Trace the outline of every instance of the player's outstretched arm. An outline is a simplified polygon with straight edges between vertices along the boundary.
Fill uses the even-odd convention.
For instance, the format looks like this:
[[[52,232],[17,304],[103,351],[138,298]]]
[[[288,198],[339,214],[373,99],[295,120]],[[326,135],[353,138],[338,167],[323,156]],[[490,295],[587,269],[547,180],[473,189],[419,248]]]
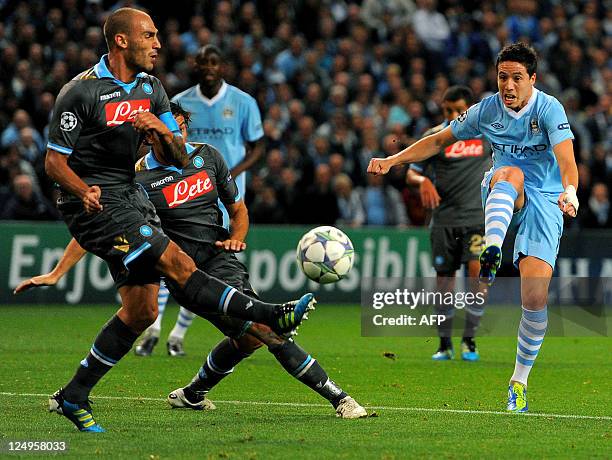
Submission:
[[[216,241],[215,245],[218,247],[223,247],[225,251],[234,252],[240,252],[246,249],[246,244],[244,241],[248,232],[249,224],[248,211],[243,200],[242,200],[227,206],[229,217],[230,215],[230,227],[231,231],[230,238],[224,241]]]
[[[49,286],[54,285],[85,255],[86,251],[79,245],[77,241],[73,238],[66,247],[62,257],[51,272],[33,277],[20,283],[14,290],[13,294],[18,294],[34,287]]]
[[[579,205],[576,193],[578,185],[578,172],[573,149],[573,144],[571,139],[567,139],[552,147],[559,166],[562,183],[565,190],[560,195],[558,199],[558,206],[564,214],[572,217],[576,217]]]
[[[434,155],[442,149],[458,140],[453,135],[450,126],[438,132],[423,138],[406,148],[396,154],[386,158],[375,158],[371,159],[366,172],[376,175],[385,174],[394,166],[405,163],[412,163],[422,161]]]

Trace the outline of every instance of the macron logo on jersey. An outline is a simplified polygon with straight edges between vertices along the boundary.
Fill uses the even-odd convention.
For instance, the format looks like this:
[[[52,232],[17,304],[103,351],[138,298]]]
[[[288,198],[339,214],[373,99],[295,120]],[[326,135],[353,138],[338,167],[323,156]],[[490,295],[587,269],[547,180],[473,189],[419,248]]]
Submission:
[[[481,140],[477,139],[472,139],[466,141],[460,140],[449,146],[445,150],[445,154],[446,158],[450,158],[473,157],[482,156],[484,151],[483,145]]]
[[[173,208],[193,199],[201,196],[213,190],[212,182],[205,170],[200,172],[169,186],[163,188],[162,190],[169,207]]]
[[[126,122],[133,122],[137,114],[141,112],[150,112],[150,99],[142,99],[140,100],[131,100],[114,103],[109,103],[105,105],[106,125],[109,126],[119,126]]]

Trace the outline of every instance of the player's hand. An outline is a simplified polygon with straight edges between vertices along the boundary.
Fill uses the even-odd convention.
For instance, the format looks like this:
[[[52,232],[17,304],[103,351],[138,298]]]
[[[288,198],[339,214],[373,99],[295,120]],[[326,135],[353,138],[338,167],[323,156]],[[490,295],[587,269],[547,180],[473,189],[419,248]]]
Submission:
[[[49,273],[49,274],[40,275],[21,282],[18,286],[14,289],[13,294],[18,294],[35,287],[50,286],[55,285],[59,278],[55,276]]]
[[[392,165],[390,160],[387,158],[372,158],[369,163],[367,170],[368,173],[376,175],[383,175],[388,173]]]
[[[423,206],[428,209],[434,209],[438,207],[440,203],[441,199],[438,193],[436,188],[429,178],[425,177],[419,186],[419,190],[422,203]]]
[[[579,206],[579,203],[576,194],[575,188],[570,185],[566,189],[563,193],[561,193],[558,199],[558,205],[563,214],[572,217],[576,217]]]
[[[149,132],[156,132],[161,135],[166,135],[171,132],[162,121],[156,116],[150,112],[140,112],[136,114],[133,125],[135,129],[139,131],[144,133]]]
[[[95,213],[99,212],[103,210],[103,206],[100,204],[101,190],[99,186],[92,186],[88,188],[88,189],[82,199],[83,204],[87,213]]]
[[[228,239],[223,241],[216,241],[214,246],[222,248],[226,251],[235,253],[244,251],[246,248],[246,243],[242,241],[234,239]]]

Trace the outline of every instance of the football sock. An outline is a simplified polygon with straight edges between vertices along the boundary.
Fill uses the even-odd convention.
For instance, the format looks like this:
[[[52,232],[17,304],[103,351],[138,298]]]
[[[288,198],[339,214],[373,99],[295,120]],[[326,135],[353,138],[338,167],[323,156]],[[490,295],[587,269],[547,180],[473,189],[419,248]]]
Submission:
[[[169,292],[167,287],[162,279],[160,286],[158,296],[158,315],[155,321],[147,330],[148,333],[156,337],[159,337],[162,325],[162,321],[165,310],[168,300],[169,296]]]
[[[294,377],[318,393],[332,404],[336,408],[341,400],[348,395],[336,384],[328,378],[327,374],[317,361],[308,354],[292,341],[286,341],[281,345],[269,348],[270,351],[286,371]]]
[[[522,315],[518,331],[518,340],[515,367],[511,380],[527,385],[528,377],[543,341],[547,326],[547,308],[537,311],[526,309],[522,306]]]
[[[446,319],[438,324],[438,335],[441,340],[441,347],[445,349],[448,348],[452,348],[451,340],[452,334],[453,317],[454,317],[455,310],[453,306],[448,306],[445,305],[441,306],[436,306],[436,315],[445,315]]]
[[[484,308],[472,305],[465,307],[465,324],[463,337],[473,338],[476,334],[476,332],[480,324],[481,319],[484,313]]]
[[[237,364],[251,355],[240,351],[235,347],[232,339],[226,338],[219,342],[208,355],[202,366],[189,385],[183,389],[189,401],[194,402],[200,401],[204,398],[205,394],[224,378],[231,374]]]
[[[216,278],[209,275],[200,270],[196,270],[187,281],[183,289],[178,294],[182,304],[186,305],[194,314],[208,313],[212,312],[271,325],[274,321],[275,305],[262,302],[246,295],[231,287]]]
[[[174,327],[170,333],[169,338],[172,338],[180,340],[184,338],[186,332],[192,323],[195,316],[196,315],[183,307],[180,307],[179,313]]]
[[[87,356],[81,362],[77,372],[65,388],[65,397],[67,401],[77,403],[87,401],[90,391],[96,384],[131,348],[138,335],[122,322],[118,316],[114,315],[104,326],[96,338]]]
[[[518,195],[518,193],[510,183],[506,181],[498,181],[493,187],[486,201],[485,212],[485,236],[486,246],[495,245],[501,247],[507,232],[513,214],[515,201]]]

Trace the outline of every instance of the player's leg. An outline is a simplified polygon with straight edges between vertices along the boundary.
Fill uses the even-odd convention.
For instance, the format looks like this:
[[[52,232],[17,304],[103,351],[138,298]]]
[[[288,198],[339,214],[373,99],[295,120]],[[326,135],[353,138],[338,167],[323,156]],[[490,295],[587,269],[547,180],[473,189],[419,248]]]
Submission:
[[[161,326],[163,317],[169,296],[169,292],[163,279],[160,284],[157,302],[158,306],[158,316],[152,325],[148,327],[146,331],[142,334],[141,339],[134,349],[135,354],[139,356],[150,356],[154,348],[158,343],[161,331]]]
[[[199,370],[187,386],[172,391],[168,397],[168,401],[171,406],[177,408],[189,408],[197,410],[214,410],[215,406],[206,396],[219,382],[233,373],[235,367],[243,360],[247,358],[257,349],[264,344],[255,337],[238,330],[238,328],[248,328],[253,323],[226,318],[212,323],[226,330],[233,336],[232,332],[239,332],[234,339],[228,336],[223,339],[210,351]]]
[[[486,286],[478,282],[480,270],[480,266],[479,257],[483,249],[484,243],[484,227],[477,227],[475,228],[466,228],[463,232],[462,238],[463,242],[463,248],[462,261],[466,266],[468,274],[468,280],[470,292],[474,294],[480,293],[486,297]],[[461,346],[461,356],[464,361],[475,361],[479,360],[479,353],[476,345],[475,338],[477,330],[484,312],[484,305],[475,301],[465,306],[464,310],[465,316],[465,323]]]
[[[96,338],[88,354],[81,362],[74,376],[68,384],[53,395],[49,401],[50,405],[50,410],[64,415],[76,425],[80,431],[104,431],[95,421],[88,401],[90,392],[98,382],[124,355],[128,353],[136,339],[155,319],[157,315],[157,306],[156,301],[158,289],[158,284],[147,284],[145,285],[125,285],[118,288],[123,305],[118,311],[105,325]]]
[[[457,241],[452,227],[436,227],[432,228],[430,237],[431,241],[433,264],[437,274],[436,283],[437,290],[440,292],[453,292],[455,284],[455,272],[460,266],[460,245]],[[447,305],[443,303],[435,306],[436,314],[445,316],[445,320],[438,324],[438,334],[440,341],[437,351],[432,355],[432,359],[436,361],[442,361],[451,360],[454,355],[452,343],[452,328],[455,309],[453,305]]]
[[[278,332],[287,332],[296,328],[307,315],[307,312],[313,308],[314,296],[308,293],[298,300],[280,305],[269,304],[247,296],[223,282],[196,268],[195,262],[174,243],[170,243],[156,264],[156,269],[165,275],[170,291],[180,304],[185,306],[198,315],[214,312],[234,317],[268,324]]]
[[[455,310],[454,306],[443,303],[435,306],[436,314],[445,316],[445,320],[438,323],[438,335],[440,340],[438,349],[432,356],[432,360],[437,361],[441,361],[452,360],[454,356],[454,352],[452,342],[452,329]],[[455,272],[445,272],[441,271],[437,272],[436,283],[436,288],[438,292],[453,292],[455,285]]]
[[[518,332],[518,340],[514,374],[511,379],[509,391],[508,410],[519,412],[527,411],[528,407],[526,395],[527,379],[540,349],[547,327],[547,303],[549,283],[553,272],[563,229],[563,219],[556,202],[557,194],[546,195],[534,188],[526,186],[526,204],[517,218],[519,226],[514,249],[514,260],[520,271],[521,283],[522,314]]]
[[[196,315],[185,308],[181,306],[174,326],[168,337],[167,344],[167,351],[170,356],[184,356],[185,352],[183,346],[183,341],[186,333]]]
[[[521,258],[519,265],[521,284],[522,313],[518,333],[516,356],[514,372],[510,380],[509,389],[508,410],[518,412],[526,412],[528,408],[526,396],[526,389],[530,372],[537,357],[547,329],[547,307],[548,289],[553,270],[547,262],[535,257],[528,256]]]
[[[304,384],[330,402],[335,409],[337,416],[344,418],[357,418],[366,417],[368,412],[334,382],[330,379],[325,371],[318,361],[300,347],[292,340],[287,340],[279,336],[266,326],[257,324],[253,324],[248,333],[253,335],[267,345],[268,349],[279,363],[290,375]]]
[[[485,209],[485,247],[480,257],[480,277],[482,282],[490,285],[494,280],[497,270],[501,264],[501,248],[514,212],[521,209],[525,203],[524,186],[524,174],[518,167],[502,167],[494,172],[487,184],[487,175],[483,181],[483,201]]]

